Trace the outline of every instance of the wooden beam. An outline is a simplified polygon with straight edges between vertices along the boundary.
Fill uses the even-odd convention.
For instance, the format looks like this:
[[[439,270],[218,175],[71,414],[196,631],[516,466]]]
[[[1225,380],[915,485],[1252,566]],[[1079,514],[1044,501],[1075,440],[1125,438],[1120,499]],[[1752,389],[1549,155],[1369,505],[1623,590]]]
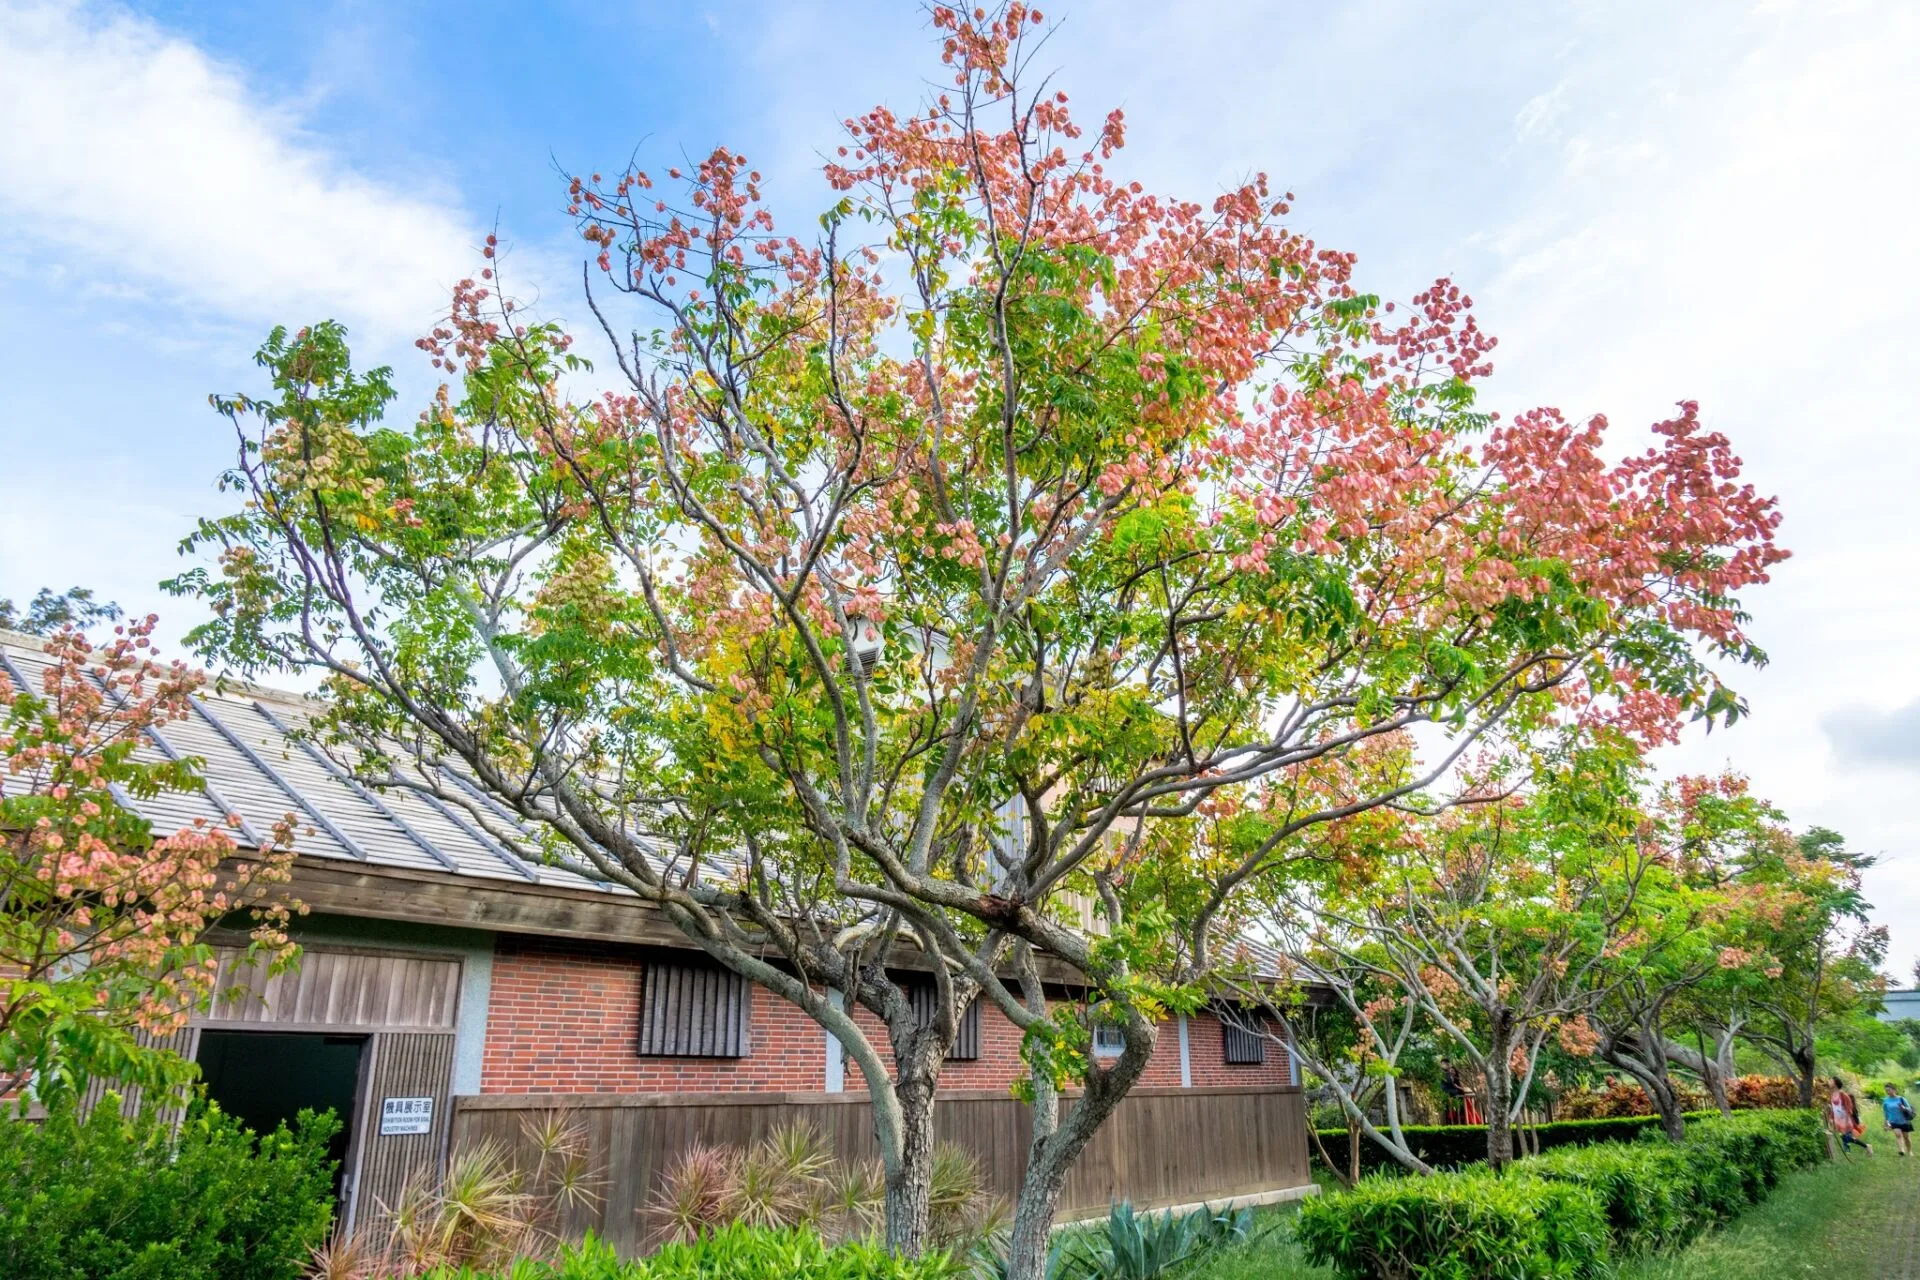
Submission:
[[[289,892],[312,911],[490,931],[694,950],[690,940],[653,905],[624,894],[348,862],[339,858],[297,857]],[[1085,979],[1066,963],[1042,957],[1041,977],[1048,984],[1080,986]],[[918,948],[900,947],[889,963],[890,967],[925,970],[929,964]]]
[[[866,1105],[870,1096],[865,1090],[830,1093],[819,1091],[756,1092],[744,1090],[731,1092],[578,1093],[490,1093],[455,1097],[453,1106],[462,1111],[512,1111],[551,1107],[571,1110],[621,1108],[680,1108],[739,1105]],[[1128,1092],[1128,1098],[1179,1097],[1214,1097],[1301,1094],[1299,1085],[1260,1085],[1256,1086],[1138,1086]],[[938,1091],[941,1102],[1010,1100],[1009,1090],[942,1088]],[[1064,1098],[1079,1097],[1079,1089],[1062,1090]]]
[[[693,950],[690,940],[655,906],[627,894],[354,862],[336,858],[297,857],[290,892],[312,911],[488,931]],[[1051,988],[1083,988],[1086,979],[1077,969],[1053,957],[1039,957],[1040,977]],[[900,946],[888,960],[889,968],[925,971],[931,965],[917,947]]]
[[[491,931],[685,948],[690,945],[684,934],[647,903],[602,892],[344,862],[336,859],[297,858],[289,891],[313,911]]]

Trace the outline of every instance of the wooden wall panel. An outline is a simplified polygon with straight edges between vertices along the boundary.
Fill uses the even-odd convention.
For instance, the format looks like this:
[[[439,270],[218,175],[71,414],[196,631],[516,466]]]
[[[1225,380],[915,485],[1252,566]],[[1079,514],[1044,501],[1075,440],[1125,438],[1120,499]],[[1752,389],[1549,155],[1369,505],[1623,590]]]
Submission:
[[[252,964],[242,950],[221,949],[213,1006],[199,1023],[218,1026],[257,1026],[288,1030],[350,1027],[419,1030],[451,1030],[454,1026],[460,982],[460,962],[456,959],[352,949],[305,949],[296,968],[270,975],[266,963]]]
[[[377,1240],[385,1238],[380,1224],[410,1178],[427,1178],[437,1182],[441,1175],[452,1121],[451,1082],[455,1037],[445,1033],[379,1032],[372,1037],[366,1087],[361,1101],[353,1198],[354,1225],[367,1227]],[[432,1098],[432,1124],[428,1133],[385,1135],[380,1134],[384,1098]]]
[[[604,1178],[602,1203],[565,1225],[574,1236],[590,1228],[629,1255],[646,1246],[652,1226],[645,1209],[665,1170],[693,1143],[742,1145],[787,1122],[802,1121],[816,1126],[843,1160],[858,1160],[876,1154],[869,1109],[863,1094],[661,1095],[486,1095],[456,1099],[452,1138],[455,1148],[489,1139],[531,1160],[522,1131],[526,1121],[548,1110],[566,1111],[588,1136],[591,1166]],[[1296,1088],[1137,1089],[1096,1137],[1069,1177],[1062,1203],[1063,1219],[1101,1215],[1112,1200],[1125,1198],[1144,1208],[1239,1197],[1309,1183],[1303,1098]],[[1004,1094],[956,1092],[944,1096],[935,1115],[938,1138],[965,1146],[980,1158],[991,1186],[1010,1197],[1017,1189],[1027,1157],[1032,1125],[1027,1106]]]
[[[108,1091],[122,1094],[122,1114],[129,1116],[137,1114],[142,1104],[142,1089],[123,1089],[117,1081],[93,1078],[81,1094],[80,1103],[82,1114],[90,1113]],[[170,1051],[187,1060],[193,1060],[197,1047],[198,1029],[194,1025],[165,1036],[157,1036],[144,1031],[135,1031],[135,1039],[144,1046]],[[179,1118],[181,1107],[168,1108],[175,1123]]]

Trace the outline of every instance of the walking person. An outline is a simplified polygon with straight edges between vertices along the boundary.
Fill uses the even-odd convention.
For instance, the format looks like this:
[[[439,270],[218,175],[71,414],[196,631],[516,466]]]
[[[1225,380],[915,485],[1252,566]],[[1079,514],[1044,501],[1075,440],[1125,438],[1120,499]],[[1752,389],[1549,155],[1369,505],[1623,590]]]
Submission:
[[[1886,1126],[1894,1134],[1899,1154],[1903,1157],[1911,1156],[1911,1138],[1916,1113],[1910,1102],[1898,1092],[1896,1085],[1892,1082],[1887,1082],[1884,1087],[1884,1095],[1881,1100]]]
[[[1857,1102],[1847,1090],[1839,1077],[1833,1077],[1829,1102],[1829,1121],[1833,1132],[1840,1139],[1843,1155],[1855,1145],[1862,1147],[1868,1156],[1872,1155],[1872,1146],[1864,1140],[1864,1128],[1860,1121]]]

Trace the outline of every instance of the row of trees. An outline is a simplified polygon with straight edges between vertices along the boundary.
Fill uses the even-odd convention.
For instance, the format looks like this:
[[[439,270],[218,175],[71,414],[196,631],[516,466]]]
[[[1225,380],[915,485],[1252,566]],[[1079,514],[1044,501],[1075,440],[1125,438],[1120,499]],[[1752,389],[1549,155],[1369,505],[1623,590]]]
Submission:
[[[1117,111],[1086,132],[1031,63],[1041,18],[1015,3],[990,11],[931,10],[953,84],[917,112],[861,115],[825,172],[838,197],[806,238],[779,233],[748,162],[727,148],[657,179],[637,168],[570,179],[571,210],[590,249],[585,298],[613,357],[606,387],[560,323],[527,315],[501,288],[495,242],[423,348],[450,380],[411,424],[389,424],[390,372],[356,370],[339,325],[275,331],[258,356],[271,390],[214,401],[238,430],[237,509],[204,522],[186,548],[212,557],[170,584],[213,608],[192,640],[205,657],[245,672],[317,674],[329,697],[315,740],[370,786],[430,791],[523,855],[632,889],[717,961],[792,1003],[838,1039],[871,1092],[893,1248],[924,1247],[939,1066],[976,995],[1021,1027],[1035,1122],[1008,1273],[1037,1277],[1067,1169],[1143,1072],[1166,1015],[1228,997],[1264,1001],[1301,1026],[1232,940],[1270,931],[1351,1014],[1360,1051],[1312,1060],[1328,1079],[1382,1074],[1421,1027],[1443,1027],[1485,1071],[1503,1127],[1548,1039],[1594,1035],[1605,1051],[1658,1064],[1672,1011],[1806,952],[1739,934],[1709,954],[1683,920],[1755,921],[1805,887],[1807,855],[1685,829],[1708,797],[1641,798],[1638,753],[1696,719],[1731,720],[1743,710],[1722,671],[1759,660],[1738,599],[1780,560],[1775,504],[1739,481],[1739,460],[1690,403],[1617,462],[1602,418],[1575,424],[1546,408],[1503,419],[1477,403],[1492,346],[1458,287],[1442,279],[1398,309],[1357,285],[1354,259],[1286,228],[1288,201],[1258,176],[1205,204],[1156,196],[1112,171],[1125,131]],[[930,1018],[894,976],[906,956],[937,984]],[[1047,1001],[1041,966],[1067,966],[1086,1000]],[[1726,1025],[1756,1035],[1759,1005],[1726,997]],[[1117,1060],[1091,1053],[1095,1022],[1121,1032]],[[1637,959],[1675,979],[1642,989],[1622,978]]]
[[[1502,789],[1489,778],[1485,802],[1429,816],[1379,815],[1362,836],[1364,855],[1328,858],[1323,872],[1276,885],[1270,914],[1307,989],[1263,1002],[1355,1127],[1414,1172],[1430,1172],[1403,1132],[1402,1077],[1452,1060],[1475,1085],[1487,1119],[1489,1163],[1497,1167],[1514,1158],[1514,1122],[1542,1099],[1541,1073],[1551,1065],[1570,1078],[1602,1067],[1638,1082],[1676,1142],[1685,1132],[1681,1075],[1695,1080],[1726,1111],[1737,1046],[1765,1057],[1796,1081],[1801,1105],[1813,1105],[1817,1060],[1878,1008],[1886,932],[1867,924],[1859,874],[1872,861],[1846,850],[1837,834],[1817,828],[1795,838],[1780,815],[1733,776],[1652,785],[1638,752],[1616,740],[1544,759],[1523,786]],[[1871,1064],[1890,1054],[1884,1037],[1868,1036]]]

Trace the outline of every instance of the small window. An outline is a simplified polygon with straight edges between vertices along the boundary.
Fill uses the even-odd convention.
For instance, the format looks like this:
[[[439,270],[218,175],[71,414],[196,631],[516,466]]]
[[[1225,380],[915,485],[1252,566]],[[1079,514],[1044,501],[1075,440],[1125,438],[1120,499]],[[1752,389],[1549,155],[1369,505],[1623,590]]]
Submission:
[[[714,966],[666,962],[648,964],[645,969],[638,1052],[643,1056],[737,1058],[749,1056],[750,987],[745,977]]]
[[[981,1058],[981,999],[977,994],[961,1015],[954,1040],[947,1055],[948,1061],[972,1061]],[[920,1025],[928,1025],[933,1019],[938,998],[938,989],[932,981],[917,981],[908,986],[908,996]]]
[[[1264,1065],[1267,1036],[1257,1023],[1250,1027],[1236,1025],[1233,1021],[1222,1020],[1224,1060],[1227,1065]]]
[[[1096,1057],[1117,1057],[1124,1053],[1126,1046],[1124,1032],[1121,1027],[1109,1025],[1095,1025],[1093,1032],[1093,1046]]]

